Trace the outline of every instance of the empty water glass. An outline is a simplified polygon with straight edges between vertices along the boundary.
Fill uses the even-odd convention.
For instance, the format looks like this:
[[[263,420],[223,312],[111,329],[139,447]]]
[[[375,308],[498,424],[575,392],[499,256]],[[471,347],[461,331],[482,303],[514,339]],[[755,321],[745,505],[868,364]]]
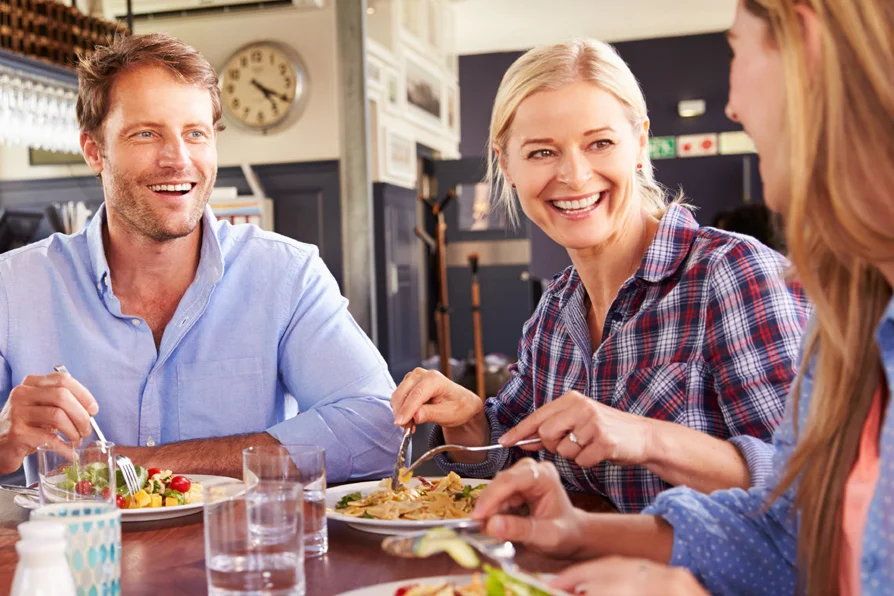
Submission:
[[[296,483],[262,482],[248,489],[243,482],[233,481],[204,487],[204,522],[206,569],[210,596],[304,596],[305,590],[302,520],[303,511],[300,485]],[[259,525],[266,530],[259,534]]]
[[[243,479],[248,488],[260,482],[273,481],[288,481],[300,483],[303,487],[304,513],[304,545],[305,555],[311,557],[321,556],[328,551],[328,532],[325,509],[326,476],[325,471],[325,449],[311,445],[288,445],[251,447],[243,451]]]

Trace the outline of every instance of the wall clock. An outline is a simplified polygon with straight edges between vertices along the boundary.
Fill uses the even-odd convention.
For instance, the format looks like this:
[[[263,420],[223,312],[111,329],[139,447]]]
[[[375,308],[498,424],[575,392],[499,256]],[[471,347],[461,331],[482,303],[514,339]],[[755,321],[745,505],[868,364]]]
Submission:
[[[297,117],[303,109],[309,92],[307,71],[296,51],[282,43],[270,41],[260,41],[248,44],[238,49],[227,61],[221,72],[220,81],[224,111],[229,120],[245,128],[264,133],[281,126]]]

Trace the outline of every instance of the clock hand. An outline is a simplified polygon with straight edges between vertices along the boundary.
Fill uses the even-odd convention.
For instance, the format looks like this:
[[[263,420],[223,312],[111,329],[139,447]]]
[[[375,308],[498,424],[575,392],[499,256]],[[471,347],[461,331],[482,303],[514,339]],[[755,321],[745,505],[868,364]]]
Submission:
[[[267,87],[260,84],[256,79],[252,79],[251,83],[255,86],[269,99],[272,97],[279,99],[287,103],[290,101],[289,97],[284,93],[280,94]]]

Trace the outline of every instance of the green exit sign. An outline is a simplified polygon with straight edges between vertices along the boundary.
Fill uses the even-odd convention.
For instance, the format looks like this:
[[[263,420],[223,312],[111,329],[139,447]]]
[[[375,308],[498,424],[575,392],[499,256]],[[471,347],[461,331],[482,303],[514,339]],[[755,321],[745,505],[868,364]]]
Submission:
[[[649,148],[650,158],[653,160],[676,158],[676,138],[673,136],[664,136],[662,137],[651,137],[649,140]]]

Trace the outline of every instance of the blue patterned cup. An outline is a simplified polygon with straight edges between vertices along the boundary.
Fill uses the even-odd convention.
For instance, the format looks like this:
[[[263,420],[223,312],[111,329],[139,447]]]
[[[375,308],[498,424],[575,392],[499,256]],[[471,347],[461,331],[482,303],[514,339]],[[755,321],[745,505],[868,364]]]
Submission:
[[[105,503],[91,502],[68,502],[43,506],[31,512],[31,519],[64,523],[67,528],[67,542],[66,555],[75,580],[77,596],[119,596],[121,592],[120,583],[121,567],[120,563],[121,547],[121,513],[117,507]]]

